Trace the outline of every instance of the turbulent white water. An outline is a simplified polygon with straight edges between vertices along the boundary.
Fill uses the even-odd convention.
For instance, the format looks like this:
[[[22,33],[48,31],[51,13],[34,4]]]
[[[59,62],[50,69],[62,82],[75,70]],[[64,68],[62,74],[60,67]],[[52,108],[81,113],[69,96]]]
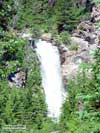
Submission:
[[[39,59],[41,63],[42,82],[42,83],[44,90],[46,98],[46,102],[48,106],[48,116],[50,117],[59,118],[61,111],[61,107],[64,100],[63,95],[64,90],[63,87],[61,75],[60,64],[60,59],[58,50],[56,46],[52,46],[52,44],[48,42],[44,41],[43,41],[40,39],[36,44],[36,51],[38,55]]]

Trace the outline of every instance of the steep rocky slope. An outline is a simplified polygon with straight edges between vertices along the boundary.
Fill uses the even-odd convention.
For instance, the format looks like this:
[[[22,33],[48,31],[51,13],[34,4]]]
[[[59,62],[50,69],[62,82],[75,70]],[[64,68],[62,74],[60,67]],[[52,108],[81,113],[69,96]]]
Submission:
[[[61,59],[62,73],[65,84],[69,78],[74,78],[76,76],[77,72],[79,69],[79,65],[81,62],[88,63],[92,61],[93,61],[92,56],[93,51],[98,47],[99,47],[100,32],[100,28],[95,24],[98,24],[100,22],[99,17],[100,19],[100,6],[94,4],[94,6],[92,8],[91,16],[90,20],[86,21],[82,21],[77,27],[77,28],[73,34],[71,36],[71,46],[63,46],[61,45],[59,49],[60,49]]]

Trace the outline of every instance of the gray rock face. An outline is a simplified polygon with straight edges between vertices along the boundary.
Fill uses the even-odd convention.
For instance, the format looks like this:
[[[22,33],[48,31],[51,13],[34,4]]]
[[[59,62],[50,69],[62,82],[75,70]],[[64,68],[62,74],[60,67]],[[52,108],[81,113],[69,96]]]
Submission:
[[[77,44],[79,48],[79,49],[83,50],[87,50],[89,45],[89,43],[83,39],[78,37],[71,37],[71,41],[72,45],[75,44]]]
[[[97,5],[95,4],[92,9],[91,18],[92,22],[96,23],[94,22],[100,22],[100,5]]]
[[[93,57],[92,59],[91,53],[95,50],[96,50],[99,44],[100,32],[100,30],[96,29],[95,25],[93,25],[95,24],[89,21],[84,21],[86,22],[81,22],[78,26],[76,31],[72,35],[71,39],[71,43],[72,47],[74,44],[79,48],[76,50],[72,50],[68,49],[68,46],[65,47],[67,47],[65,51],[63,53],[63,49],[61,47],[61,53],[60,51],[62,63],[61,65],[62,67],[62,72],[64,83],[66,86],[68,79],[70,79],[75,78],[77,74],[78,71],[79,73],[79,64],[83,62],[86,63],[93,62]],[[91,75],[91,72],[89,72],[88,75]]]

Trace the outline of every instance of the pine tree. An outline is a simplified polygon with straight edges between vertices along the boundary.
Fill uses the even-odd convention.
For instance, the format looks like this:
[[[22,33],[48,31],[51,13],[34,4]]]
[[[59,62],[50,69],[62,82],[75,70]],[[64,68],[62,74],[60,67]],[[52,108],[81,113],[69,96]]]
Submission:
[[[58,0],[55,5],[55,13],[57,17],[58,21],[57,19],[58,25],[58,31],[61,32],[65,30],[68,31],[72,32],[71,31],[76,28],[77,24],[80,22],[81,16],[80,14],[81,10],[81,9],[77,7],[77,0],[72,1],[74,0],[67,1],[65,0],[62,1]]]

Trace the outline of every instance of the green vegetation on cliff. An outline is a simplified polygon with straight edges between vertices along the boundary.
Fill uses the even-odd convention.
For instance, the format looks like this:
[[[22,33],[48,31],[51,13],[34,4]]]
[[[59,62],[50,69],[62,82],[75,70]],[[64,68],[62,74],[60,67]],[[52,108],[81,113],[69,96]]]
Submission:
[[[23,132],[28,133],[49,133],[54,131],[58,131],[62,133],[100,133],[100,50],[98,49],[94,55],[95,61],[93,64],[82,64],[82,71],[81,76],[78,75],[76,79],[69,81],[67,86],[69,95],[66,99],[62,109],[62,114],[60,120],[58,124],[54,123],[51,119],[47,117],[47,106],[45,102],[45,98],[41,84],[41,77],[40,73],[39,62],[35,53],[35,52],[29,49],[29,42],[16,35],[14,31],[20,32],[24,29],[30,28],[32,33],[38,36],[42,32],[50,32],[54,35],[57,42],[62,43],[69,44],[70,40],[70,35],[76,27],[81,20],[89,19],[89,9],[85,4],[81,6],[79,0],[55,0],[52,4],[52,0],[51,3],[46,0],[10,0],[5,1],[1,0],[0,3],[0,65],[0,131],[1,133],[5,132],[1,129],[6,125],[16,125],[20,124],[22,125],[26,125],[27,129],[26,131],[15,131],[15,133],[19,133]],[[19,68],[24,70],[28,69],[27,81],[25,88],[10,87],[7,78],[10,73],[15,72]],[[92,76],[90,77],[87,76],[87,71],[91,70]],[[99,3],[99,0],[92,0],[94,1]],[[8,133],[12,133],[14,131],[7,131]],[[32,55],[32,61],[31,59],[30,54]]]
[[[68,88],[68,91],[69,95],[66,100],[66,101],[63,106],[63,112],[61,118],[61,132],[64,133],[82,133],[91,133],[91,132],[95,133],[99,133],[100,131],[100,122],[99,124],[100,118],[100,50],[98,49],[95,53],[94,57],[95,59],[95,63],[88,65],[84,64],[82,67],[83,70],[81,74],[80,73],[76,79],[70,81],[67,88]],[[87,75],[87,73],[90,69],[92,73],[91,77]]]

